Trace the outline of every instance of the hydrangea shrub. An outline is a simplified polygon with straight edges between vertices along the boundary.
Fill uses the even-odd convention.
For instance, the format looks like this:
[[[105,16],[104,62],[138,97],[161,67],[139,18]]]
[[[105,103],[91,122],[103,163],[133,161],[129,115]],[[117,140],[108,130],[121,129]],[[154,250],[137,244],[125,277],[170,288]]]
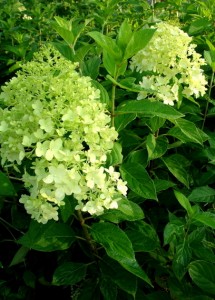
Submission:
[[[105,209],[118,208],[117,202],[127,191],[126,183],[120,179],[120,175],[112,166],[105,168],[107,155],[111,150],[117,137],[117,131],[110,125],[110,117],[103,103],[99,102],[100,92],[91,85],[91,79],[80,75],[77,71],[78,63],[72,63],[59,55],[59,53],[51,48],[44,48],[36,54],[34,60],[22,66],[22,70],[3,87],[0,97],[2,105],[0,112],[0,136],[2,165],[20,165],[26,161],[30,161],[30,167],[26,168],[23,178],[26,187],[30,193],[21,196],[20,202],[24,204],[26,211],[38,222],[45,223],[51,219],[58,220],[58,208],[64,204],[65,195],[73,195],[78,202],[76,208],[94,215],[102,214]]]
[[[144,99],[150,96],[162,101],[166,104],[172,105],[176,102],[178,102],[181,96],[188,98],[192,96],[196,98],[205,95],[207,81],[200,66],[206,65],[205,61],[200,54],[195,51],[196,45],[192,43],[192,38],[186,33],[178,27],[165,22],[161,22],[156,24],[157,29],[148,45],[133,57],[130,65],[131,69],[141,73],[144,72],[149,72],[145,74],[139,84],[146,90],[138,94],[138,99]]]

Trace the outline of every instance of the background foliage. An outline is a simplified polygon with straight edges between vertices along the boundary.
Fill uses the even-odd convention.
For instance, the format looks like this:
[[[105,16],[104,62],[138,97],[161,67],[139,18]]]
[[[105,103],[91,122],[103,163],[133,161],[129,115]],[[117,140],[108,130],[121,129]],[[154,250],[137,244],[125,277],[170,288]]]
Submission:
[[[81,74],[93,78],[96,87],[100,89],[102,101],[106,103],[112,114],[112,122],[119,133],[119,140],[109,158],[109,164],[114,165],[128,185],[129,189],[127,200],[122,203],[119,210],[109,210],[99,217],[93,218],[74,210],[74,199],[70,196],[65,199],[66,205],[61,211],[59,222],[50,221],[44,225],[30,219],[18,199],[25,189],[20,174],[8,168],[0,169],[0,222],[1,226],[0,269],[0,299],[38,299],[48,292],[50,297],[58,295],[63,299],[91,300],[98,299],[144,299],[213,300],[215,293],[215,269],[214,240],[215,218],[214,211],[215,193],[214,184],[215,180],[214,85],[215,59],[215,37],[214,33],[215,5],[214,0],[176,1],[171,0],[161,1],[114,0],[100,1],[93,0],[83,1],[32,1],[1,0],[0,23],[0,36],[1,40],[0,63],[1,85],[11,78],[22,63],[31,60],[34,52],[43,44],[51,42],[68,60],[79,62]],[[171,107],[159,102],[135,101],[139,91],[137,85],[131,78],[137,76],[127,66],[131,57],[148,43],[154,32],[140,30],[157,21],[168,21],[179,26],[192,37],[198,51],[205,57],[207,64],[204,69],[208,82],[207,94],[197,100],[198,104],[184,98],[180,107]],[[129,27],[133,31],[132,40],[128,38]]]

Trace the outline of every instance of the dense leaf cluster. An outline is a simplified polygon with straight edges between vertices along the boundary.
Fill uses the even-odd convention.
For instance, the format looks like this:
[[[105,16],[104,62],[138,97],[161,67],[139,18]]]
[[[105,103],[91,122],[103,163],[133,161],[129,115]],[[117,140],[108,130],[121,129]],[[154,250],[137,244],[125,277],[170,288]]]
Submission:
[[[2,5],[1,16],[1,76],[2,86],[0,110],[1,149],[0,194],[1,253],[0,258],[0,298],[9,300],[40,299],[48,292],[50,297],[79,300],[96,300],[138,299],[213,300],[215,293],[215,264],[214,241],[215,219],[214,207],[215,199],[215,141],[214,126],[215,98],[214,83],[215,61],[215,42],[214,27],[215,5],[213,0],[141,1],[134,0],[76,1],[31,1],[1,0]],[[38,202],[37,196],[42,194],[39,204],[52,203],[54,208],[61,201],[58,217],[46,218],[44,225],[32,219],[19,201],[23,194],[27,197],[21,201],[31,205]],[[169,101],[166,92],[160,98],[156,84],[160,76],[163,81],[166,69],[171,75],[167,83],[173,88],[175,83],[180,83],[177,89],[172,89],[175,98]],[[40,48],[46,49],[50,41],[56,49],[37,60],[32,60],[34,52]],[[115,192],[125,195],[126,188],[123,182],[127,181],[128,195],[116,201]],[[185,44],[194,45],[190,51],[181,53]],[[22,64],[25,68],[14,77],[14,72]],[[51,210],[46,206],[43,217],[50,216]],[[165,23],[165,38],[158,30]],[[138,61],[139,70],[129,67]],[[107,204],[97,213],[101,201]],[[181,40],[180,46],[174,41],[174,35]],[[136,100],[139,94],[144,94],[144,99]],[[160,33],[160,44],[155,44]]]

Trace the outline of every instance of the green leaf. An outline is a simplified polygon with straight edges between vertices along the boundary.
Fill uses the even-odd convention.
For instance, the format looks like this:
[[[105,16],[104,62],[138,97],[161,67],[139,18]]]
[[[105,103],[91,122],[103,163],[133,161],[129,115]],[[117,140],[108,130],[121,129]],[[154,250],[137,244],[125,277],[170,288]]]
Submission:
[[[132,28],[130,24],[129,24],[127,19],[125,19],[121,25],[118,33],[116,42],[118,46],[119,46],[122,51],[123,52],[124,52],[131,38],[133,33],[132,32]]]
[[[215,229],[215,214],[208,212],[201,212],[196,214],[192,217],[196,220],[207,226],[211,227],[211,228]]]
[[[96,87],[95,88],[100,90],[100,102],[106,104],[107,108],[109,108],[110,104],[110,99],[107,91],[98,81],[94,80],[91,81],[92,86]]]
[[[105,76],[114,84],[117,86],[118,86],[123,89],[134,92],[139,92],[143,91],[143,88],[139,86],[141,85],[134,84],[134,82],[136,79],[132,77],[130,78],[126,78],[122,80],[119,82],[113,78],[109,75]],[[114,60],[113,63],[114,65]]]
[[[67,224],[58,223],[54,221],[50,221],[46,224],[42,224],[35,221],[31,221],[29,229],[27,233],[18,240],[18,243],[24,246],[35,250],[48,252],[58,250],[63,250],[68,249],[75,240],[75,234],[71,228]]]
[[[163,118],[155,116],[156,117],[153,117],[148,120],[147,121],[146,123],[147,125],[152,131],[154,133],[160,128],[163,126],[166,120]]]
[[[107,154],[107,158],[106,162],[107,166],[113,166],[121,164],[123,159],[122,152],[122,147],[120,143],[115,142],[113,147],[110,153]]]
[[[64,40],[68,45],[73,45],[74,41],[74,36],[72,32],[71,31],[56,24],[51,25],[53,26],[53,27],[57,32]]]
[[[106,276],[102,276],[100,284],[100,289],[104,300],[117,300],[117,286],[112,282],[110,285],[110,278]]]
[[[146,149],[140,149],[142,150],[138,150],[130,152],[128,156],[128,162],[134,165],[139,164],[143,165],[141,166],[145,168],[146,168],[148,164],[148,155]]]
[[[57,25],[70,31],[72,30],[72,22],[58,16],[55,16],[54,18],[57,24]]]
[[[198,187],[194,189],[193,190],[189,196],[188,199],[193,202],[197,203],[201,202],[208,203],[214,203],[215,201],[215,189],[211,188],[207,186],[201,186],[203,187]]]
[[[25,271],[23,275],[23,279],[24,281],[27,286],[33,288],[31,289],[35,289],[37,278],[34,273],[33,273],[30,271]]]
[[[181,164],[182,158],[181,160],[182,156],[178,154],[174,154],[170,156],[165,158],[161,158],[164,163],[171,173],[182,183],[187,187],[189,188],[189,183],[187,169]]]
[[[72,50],[70,46],[63,41],[64,42],[53,42],[51,43],[63,56],[69,60],[74,62],[75,60],[76,62],[74,52]]]
[[[211,248],[207,248],[203,246],[204,242],[204,241],[202,242],[193,244],[192,249],[194,256],[198,258],[196,259],[202,260],[213,263],[215,263],[215,257],[214,252]]]
[[[180,204],[187,212],[189,216],[192,216],[194,212],[192,206],[191,206],[189,201],[187,197],[186,197],[180,192],[176,190],[174,190],[174,193],[176,198]]]
[[[156,116],[161,117],[167,119],[175,119],[183,117],[183,115],[172,107],[168,105],[166,105],[161,102],[155,101],[153,102],[149,100],[130,100],[132,101],[127,101],[120,105],[116,111],[116,114],[131,114],[129,113],[138,114],[142,114],[146,116],[152,117]]]
[[[86,61],[82,62],[80,65],[82,71],[82,75],[84,76],[88,76],[95,80],[98,77],[99,73],[99,69],[101,62],[100,58],[95,56],[91,58]]]
[[[182,225],[171,223],[169,223],[165,226],[164,231],[164,246],[170,243],[175,239],[176,239],[181,236],[183,236],[184,232],[184,225],[180,224]]]
[[[127,125],[135,119],[137,115],[135,114],[127,114],[125,115],[119,115],[115,116],[114,121],[115,128],[118,132],[125,128]]]
[[[215,50],[212,50],[208,51],[204,51],[204,57],[208,64],[212,69],[214,72],[215,70]]]
[[[117,59],[108,51],[104,49],[103,52],[103,64],[106,69],[110,75],[112,75],[114,78],[117,74],[117,76],[122,75],[125,73],[127,66],[127,61],[122,62],[118,62],[118,59]],[[108,74],[107,76],[109,76]]]
[[[207,19],[209,18],[203,17],[204,18],[199,18],[191,23],[191,24],[188,30],[188,34],[193,35],[198,34],[205,31],[206,30],[211,26],[211,21]]]
[[[152,226],[143,221],[136,221],[138,222],[134,222],[130,225],[128,230],[126,230],[126,234],[127,234],[132,243],[133,248],[135,252],[150,252],[154,250],[160,246],[158,237],[156,233],[156,232]]]
[[[66,262],[62,264],[55,270],[53,277],[52,284],[57,286],[66,285],[73,285],[81,281],[85,277],[86,273],[87,265],[82,263],[68,262]]]
[[[140,206],[133,202],[126,199],[123,199],[118,202],[119,207],[117,208],[119,209],[110,209],[106,211],[105,212],[105,213],[98,217],[100,218],[100,219],[109,221],[115,223],[119,223],[126,220],[129,221],[133,221],[140,220],[144,218],[144,214],[142,208],[141,210]]]
[[[137,277],[132,274],[126,270],[116,261],[107,256],[105,256],[99,263],[102,275],[109,279],[109,283],[113,282],[115,284],[121,289],[135,298],[136,293],[137,289]]]
[[[151,285],[150,279],[148,277],[138,264],[135,258],[134,252],[130,241],[126,234],[117,226],[110,223],[105,222],[103,223],[98,223],[94,224],[91,228],[91,233],[94,240],[99,243],[106,249],[107,255],[119,262],[121,266],[125,268],[128,271],[140,278],[146,282]]]
[[[102,33],[95,31],[88,33],[89,36],[95,40],[97,44],[103,48],[103,50],[107,51],[111,56],[117,60],[121,60],[122,56],[122,52],[120,48],[119,48],[114,40],[108,36],[102,34]]]
[[[92,44],[87,44],[77,49],[75,54],[74,57],[74,61],[78,62],[82,62],[84,59],[89,50],[92,48]]]
[[[168,141],[166,137],[164,137],[160,136],[156,138],[153,134],[149,134],[147,137],[146,142],[146,146],[148,153],[148,158],[149,160],[153,160],[160,157],[164,155],[167,150],[168,146]]]
[[[98,278],[90,278],[86,280],[85,280],[84,284],[80,286],[81,287],[80,289],[78,284],[77,286],[78,290],[78,294],[76,288],[72,291],[70,300],[71,299],[80,300],[100,300],[100,291],[98,287]]]
[[[157,193],[161,191],[163,191],[175,186],[175,183],[172,182],[168,180],[156,179],[154,179],[154,182],[156,190]]]
[[[120,170],[122,177],[127,183],[128,187],[138,195],[147,199],[150,199],[157,200],[157,197],[155,188],[154,184],[152,180],[145,169],[141,164],[134,164],[130,162],[121,165]]]
[[[13,185],[9,179],[7,175],[6,175],[2,172],[0,170],[0,196],[15,196],[16,194],[16,192],[13,186]]]
[[[183,242],[183,244],[178,245],[176,249],[176,253],[173,260],[173,264],[172,266],[175,274],[178,279],[181,280],[187,271],[187,267],[190,261],[192,256],[192,252],[190,246],[189,248],[189,244],[187,242]]]
[[[171,129],[169,130],[167,134],[175,137],[184,142],[192,142],[197,143],[201,145],[207,140],[207,138],[206,134],[196,127],[194,123],[184,119],[177,119],[179,120],[175,120],[172,122],[176,125]]]
[[[73,214],[75,210],[75,208],[77,204],[77,200],[72,196],[65,196],[64,201],[65,204],[61,206],[60,207],[60,214],[63,221],[63,222],[67,222],[69,219]]]
[[[149,42],[153,36],[156,29],[141,29],[141,30],[134,32],[132,36],[131,37],[130,41],[129,41],[125,50],[124,58],[126,59],[130,58],[145,47],[146,47]]]
[[[194,283],[204,291],[207,293],[209,293],[215,295],[215,265],[202,260],[196,260],[198,261],[194,261],[189,264],[188,272]]]
[[[13,258],[9,266],[10,267],[11,267],[18,264],[23,262],[24,261],[26,256],[30,249],[24,246],[21,246],[16,253]]]

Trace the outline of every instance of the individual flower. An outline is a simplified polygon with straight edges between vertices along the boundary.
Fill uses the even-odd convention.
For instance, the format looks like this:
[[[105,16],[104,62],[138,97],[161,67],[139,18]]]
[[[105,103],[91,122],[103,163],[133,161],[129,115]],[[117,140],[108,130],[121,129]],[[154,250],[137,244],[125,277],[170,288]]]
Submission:
[[[116,130],[110,126],[110,116],[106,110],[105,105],[100,102],[100,91],[92,86],[90,78],[82,76],[76,71],[78,64],[72,63],[60,56],[58,52],[51,48],[44,47],[41,52],[36,54],[34,60],[22,66],[22,70],[17,72],[17,76],[12,78],[2,89],[0,96],[1,106],[6,108],[0,108],[0,142],[1,146],[0,153],[3,166],[11,165],[20,166],[24,164],[25,168],[23,179],[29,194],[21,196],[20,202],[24,204],[27,212],[38,222],[45,223],[51,219],[58,220],[58,208],[64,205],[64,197],[72,195],[77,201],[76,208],[94,215],[102,214],[105,209],[118,208],[118,202],[127,192],[126,183],[120,179],[120,174],[111,167],[108,169],[104,167],[107,159],[107,154],[111,152],[117,136]]]
[[[206,91],[206,86],[207,82],[200,66],[205,65],[205,60],[195,50],[196,45],[192,44],[192,38],[186,33],[177,27],[164,22],[156,24],[157,29],[152,38],[145,48],[141,50],[132,58],[130,66],[132,70],[142,73],[144,72],[142,79],[139,84],[144,90],[138,94],[138,99],[144,99],[150,96],[162,101],[166,104],[172,105],[180,99],[181,95],[188,98],[192,96],[197,98],[204,95]]]

